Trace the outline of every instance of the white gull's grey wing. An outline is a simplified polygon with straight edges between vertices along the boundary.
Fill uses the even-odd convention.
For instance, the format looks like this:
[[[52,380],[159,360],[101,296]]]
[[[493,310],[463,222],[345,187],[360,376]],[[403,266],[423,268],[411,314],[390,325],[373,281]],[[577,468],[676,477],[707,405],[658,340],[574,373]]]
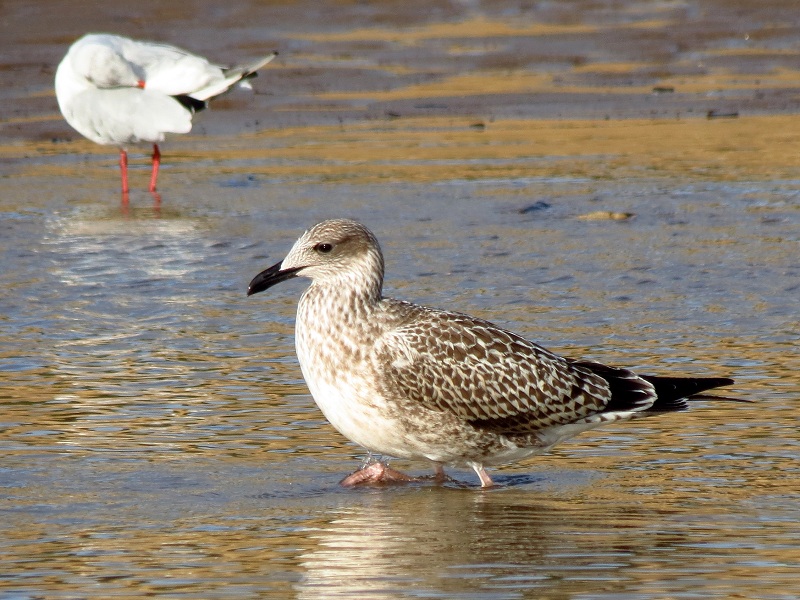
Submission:
[[[142,71],[145,88],[172,96],[187,95],[197,100],[204,101],[223,93],[267,64],[278,55],[274,52],[249,64],[230,68],[210,63],[206,58],[192,54],[171,45],[137,41],[123,38],[119,45],[120,53],[124,59]]]

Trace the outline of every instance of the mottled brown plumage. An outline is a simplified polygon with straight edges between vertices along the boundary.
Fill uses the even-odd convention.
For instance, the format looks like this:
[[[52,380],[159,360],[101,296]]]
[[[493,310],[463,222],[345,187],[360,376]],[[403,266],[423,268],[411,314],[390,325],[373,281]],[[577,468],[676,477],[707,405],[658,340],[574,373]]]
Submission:
[[[423,458],[434,462],[438,476],[443,476],[442,465],[468,465],[476,470],[484,486],[493,484],[484,467],[511,462],[542,452],[563,439],[608,422],[685,408],[686,398],[712,388],[733,383],[728,378],[670,378],[638,375],[630,370],[561,357],[509,331],[467,315],[424,307],[382,296],[384,264],[377,240],[365,226],[350,220],[330,220],[317,225],[299,238],[284,260],[254,277],[247,294],[254,294],[293,276],[308,276],[312,281],[299,302],[296,329],[296,347],[303,374],[314,398],[326,417],[342,434],[374,453],[405,458]],[[372,476],[361,474],[350,480],[360,482]]]

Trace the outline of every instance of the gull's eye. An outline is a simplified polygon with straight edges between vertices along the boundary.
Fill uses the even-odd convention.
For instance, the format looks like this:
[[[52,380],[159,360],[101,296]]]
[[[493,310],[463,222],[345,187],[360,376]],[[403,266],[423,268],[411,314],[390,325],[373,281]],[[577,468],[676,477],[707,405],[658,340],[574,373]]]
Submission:
[[[314,246],[315,251],[322,254],[326,254],[332,251],[333,245],[329,243],[320,243]]]

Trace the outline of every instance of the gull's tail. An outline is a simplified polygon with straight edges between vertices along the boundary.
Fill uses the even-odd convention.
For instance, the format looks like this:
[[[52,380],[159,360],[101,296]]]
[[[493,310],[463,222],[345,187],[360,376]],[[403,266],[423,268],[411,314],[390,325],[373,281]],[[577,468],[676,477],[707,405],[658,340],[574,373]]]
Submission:
[[[262,68],[278,56],[278,52],[273,52],[268,55],[258,60],[246,65],[237,66],[223,70],[224,75],[224,79],[214,82],[208,86],[191,94],[193,99],[203,102],[226,92],[235,85],[238,84],[244,87],[249,87],[248,79],[257,76],[257,71]]]

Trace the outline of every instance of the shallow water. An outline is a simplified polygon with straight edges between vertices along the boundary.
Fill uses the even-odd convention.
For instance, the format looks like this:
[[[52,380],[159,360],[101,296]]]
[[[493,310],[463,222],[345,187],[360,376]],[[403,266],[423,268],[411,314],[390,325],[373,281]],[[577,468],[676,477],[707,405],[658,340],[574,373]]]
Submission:
[[[159,203],[142,190],[148,180],[142,156],[133,157],[131,203],[120,204],[113,152],[79,141],[52,143],[41,132],[61,126],[51,106],[37,122],[39,138],[26,140],[7,119],[0,148],[6,158],[0,181],[0,443],[0,598],[142,597],[411,598],[788,598],[800,595],[800,474],[796,408],[800,392],[798,293],[800,289],[800,168],[791,114],[744,115],[728,120],[542,120],[511,114],[493,119],[472,115],[373,120],[351,117],[334,126],[316,112],[307,121],[232,134],[223,109],[207,116],[208,130],[166,145]],[[305,227],[330,216],[355,216],[375,230],[387,259],[387,294],[485,317],[567,355],[587,357],[659,374],[730,375],[738,381],[730,393],[754,403],[698,403],[691,411],[595,430],[524,463],[494,471],[497,489],[479,490],[473,473],[453,470],[461,484],[342,489],[337,481],[357,467],[364,454],[328,426],[307,393],[293,352],[293,318],[303,281],[293,281],[250,299],[244,296],[250,277],[280,259]],[[354,18],[355,40],[325,38],[325,43],[365,45],[376,33]],[[457,56],[498,42],[460,40]],[[424,464],[396,460],[395,466],[415,474],[428,472]],[[241,116],[236,99],[227,119]]]
[[[264,183],[245,190],[204,183],[154,209],[145,200],[123,212],[112,194],[96,192],[106,200],[61,203],[55,193],[21,208],[4,204],[2,357],[3,413],[3,584],[13,595],[96,595],[225,596],[272,593],[292,597],[443,597],[515,598],[525,594],[651,597],[742,594],[778,598],[796,583],[798,558],[797,376],[796,249],[799,220],[793,185],[696,185],[593,184],[593,196],[564,181],[545,182],[547,209],[518,195],[517,184],[456,182],[434,185],[292,185]],[[329,214],[363,215],[384,242],[390,294],[483,315],[564,352],[667,373],[728,374],[738,379],[735,393],[758,403],[699,405],[694,411],[594,431],[538,459],[497,471],[497,491],[427,486],[357,490],[339,489],[337,480],[357,466],[361,453],[328,427],[308,396],[293,355],[292,322],[300,281],[250,299],[243,295],[251,275],[280,258],[300,231],[297,198],[309,205],[303,216],[308,223]],[[625,222],[576,219],[599,206],[637,213]],[[397,464],[417,474],[426,472],[424,464]],[[473,473],[455,472],[464,481],[475,485]]]

